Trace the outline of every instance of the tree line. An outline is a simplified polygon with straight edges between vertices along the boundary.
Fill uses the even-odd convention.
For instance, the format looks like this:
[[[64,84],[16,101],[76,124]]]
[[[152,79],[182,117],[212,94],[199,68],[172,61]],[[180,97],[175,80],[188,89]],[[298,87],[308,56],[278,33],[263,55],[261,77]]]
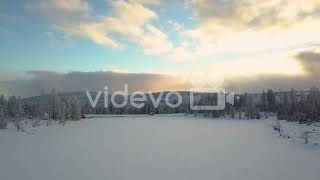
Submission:
[[[318,89],[314,87],[307,92],[301,91],[297,91],[293,89],[289,92],[282,95],[282,99],[281,103],[277,104],[277,110],[276,112],[278,116],[278,119],[285,120],[294,121],[298,121],[302,123],[315,122],[319,122],[320,120],[320,94]]]
[[[21,122],[25,119],[33,120],[35,124],[39,122],[40,119],[47,120],[53,120],[63,124],[68,120],[79,120],[81,117],[81,106],[77,98],[73,96],[67,97],[63,97],[58,94],[54,89],[50,95],[43,96],[36,99],[35,100],[23,99],[19,97],[12,96],[6,99],[3,95],[0,95],[0,127],[1,129],[5,128],[9,122],[13,122],[19,131]],[[35,121],[34,120],[39,120]]]
[[[251,118],[255,116],[255,114],[263,114],[272,113],[276,114],[278,120],[299,121],[297,122],[303,123],[320,122],[320,93],[318,88],[313,87],[308,91],[291,89],[290,91],[283,91],[275,92],[270,89],[266,92],[264,91],[260,94],[250,94],[246,93],[238,95],[235,99],[235,103],[234,107],[235,111],[241,112],[245,112],[246,118]]]
[[[157,114],[180,113],[193,114],[196,116],[200,114],[205,116],[220,117],[224,117],[228,116],[232,118],[237,118],[258,119],[263,116],[268,119],[267,114],[274,113],[280,120],[297,121],[303,123],[320,121],[320,91],[316,88],[312,88],[308,91],[297,91],[293,89],[289,91],[280,92],[275,92],[270,89],[259,94],[251,94],[247,93],[237,94],[234,97],[234,104],[226,104],[226,109],[217,111],[191,110],[188,93],[184,93],[184,98],[181,105],[175,108],[168,107],[162,99],[158,107],[154,107],[149,98],[142,108],[135,108],[130,103],[121,108],[116,108],[110,103],[106,109],[101,103],[97,107],[92,107],[88,101],[84,102],[80,102],[77,96],[60,94],[56,90],[52,90],[51,94],[29,99],[23,99],[19,97],[12,96],[6,99],[3,95],[0,95],[0,128],[5,128],[8,122],[14,122],[18,129],[20,122],[24,119],[51,119],[63,124],[68,120],[79,120],[83,114]],[[194,102],[194,105],[217,105],[217,93],[204,93],[199,96],[200,98]],[[170,101],[174,104],[177,100],[172,98]]]

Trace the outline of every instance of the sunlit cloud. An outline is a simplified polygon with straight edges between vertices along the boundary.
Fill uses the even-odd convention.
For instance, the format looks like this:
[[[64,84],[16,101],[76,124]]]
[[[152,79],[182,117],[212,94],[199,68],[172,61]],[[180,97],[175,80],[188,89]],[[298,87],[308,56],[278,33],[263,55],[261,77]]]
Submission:
[[[92,41],[97,44],[114,48],[118,48],[122,47],[122,43],[126,43],[131,42],[135,43],[143,49],[142,52],[149,54],[154,54],[165,53],[171,49],[172,45],[166,34],[152,24],[152,21],[158,18],[157,14],[146,6],[150,4],[158,4],[158,1],[126,1],[122,0],[118,1],[106,1],[111,4],[112,11],[112,15],[97,15],[87,1],[83,0],[69,0],[65,1],[41,0],[40,2],[26,5],[26,9],[32,12],[34,12],[45,18],[55,29],[71,36],[78,36],[90,39]],[[114,37],[117,35],[122,36],[129,41],[127,42],[121,42]]]
[[[262,56],[258,59],[254,58],[250,59],[243,59],[235,61],[234,62],[230,61],[218,62],[212,65],[215,70],[223,73],[226,77],[249,76],[270,75],[274,74],[291,76],[298,75],[303,75],[305,72],[301,66],[295,61],[290,57],[283,55],[265,55],[267,56]]]
[[[320,27],[320,4],[318,0],[312,0],[307,2],[295,1],[281,1],[277,0],[269,1],[233,0],[229,1],[193,0],[187,2],[195,17],[199,24],[194,28],[188,28],[180,29],[180,33],[183,38],[181,45],[177,47],[173,52],[175,59],[185,60],[192,59],[201,59],[201,56],[206,56],[213,55],[217,53],[260,53],[264,51],[283,51],[292,49],[301,46],[307,46],[320,41],[318,37],[318,31],[316,27]]]
[[[89,1],[81,0],[70,0],[64,1],[42,0],[37,3],[27,4],[25,9],[37,13],[48,21],[57,30],[72,36],[78,36],[87,38],[97,44],[114,48],[120,48],[126,46],[127,43],[134,43],[142,49],[141,52],[148,55],[161,55],[166,59],[177,61],[200,60],[205,57],[212,56],[217,53],[256,53],[260,51],[269,51],[287,49],[310,44],[320,40],[316,39],[318,31],[316,27],[320,27],[320,23],[318,10],[320,5],[318,0],[313,0],[306,2],[302,2],[297,0],[289,1],[283,1],[277,0],[267,1],[238,0],[224,1],[194,0],[186,1],[187,7],[193,14],[198,26],[192,27],[186,27],[174,20],[170,19],[168,23],[178,34],[180,38],[179,42],[174,44],[169,36],[153,23],[160,18],[158,13],[149,7],[151,5],[156,6],[162,3],[156,0],[153,1],[135,0],[126,1],[122,0],[118,1],[106,1],[111,8],[111,14],[105,15],[98,15],[90,5]],[[120,40],[118,36],[125,37]],[[305,33],[301,37],[301,32]]]
[[[36,0],[25,5],[26,10],[44,19],[52,27],[45,34],[53,47],[60,46],[59,37],[87,39],[96,45],[120,50],[116,52],[125,54],[127,50],[133,51],[146,61],[150,58],[163,60],[168,65],[177,68],[155,68],[142,70],[147,72],[173,75],[179,73],[178,78],[191,83],[198,79],[203,79],[203,75],[199,76],[198,73],[204,73],[210,84],[225,86],[220,80],[227,82],[244,79],[255,79],[255,77],[272,77],[276,76],[288,78],[297,77],[311,79],[316,74],[318,65],[318,50],[314,50],[315,45],[320,43],[319,33],[320,21],[320,0],[312,0],[304,2],[298,0],[273,0],[269,1],[259,0],[187,0],[176,3],[183,12],[169,12],[169,1],[151,0],[108,0],[103,2],[106,11],[97,10],[94,2],[85,0]],[[112,72],[126,73],[121,66],[117,66]],[[134,60],[129,58],[125,61],[134,64]],[[131,69],[127,72],[138,72]],[[180,69],[180,65],[186,67]],[[198,61],[203,63],[193,63]]]
[[[233,29],[244,30],[248,28],[259,30],[273,28],[286,28],[310,17],[314,17],[319,16],[320,0],[314,0],[305,1],[295,0],[272,0],[268,1],[260,0],[230,0],[226,1],[216,0],[191,0],[187,1],[194,14],[199,21],[202,27],[208,30],[214,30],[218,26],[225,26]]]

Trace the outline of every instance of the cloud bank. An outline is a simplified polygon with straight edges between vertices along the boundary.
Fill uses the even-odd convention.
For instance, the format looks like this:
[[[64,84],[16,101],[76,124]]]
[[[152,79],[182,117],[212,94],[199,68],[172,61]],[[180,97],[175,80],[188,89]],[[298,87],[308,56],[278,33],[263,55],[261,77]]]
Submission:
[[[196,73],[185,75],[176,76],[172,75],[143,73],[129,73],[106,71],[108,72],[79,72],[61,73],[49,71],[29,71],[28,73],[32,78],[28,80],[15,80],[0,82],[0,94],[23,96],[23,97],[40,95],[43,93],[48,93],[54,88],[62,92],[82,92],[87,90],[92,91],[104,90],[105,85],[109,87],[110,92],[124,89],[124,84],[128,84],[129,92],[137,91],[141,91],[145,92],[150,91],[154,92],[172,90],[189,90],[192,88],[199,88],[198,85],[204,85],[204,83],[208,83],[212,85],[222,86],[216,88],[223,88],[227,91],[234,92],[260,92],[270,88],[276,90],[288,90],[292,88],[299,89],[308,89],[314,86],[320,87],[320,56],[319,45],[314,47],[301,50],[294,55],[295,61],[300,64],[305,73],[301,74],[277,74],[264,72],[259,74],[257,71],[255,76],[249,76],[244,73],[240,75],[236,73],[229,76],[224,76],[218,73],[214,73],[214,70],[203,75],[198,77]],[[245,66],[248,65],[247,71],[250,71],[250,61],[246,64],[243,62],[230,71],[228,64],[225,66],[221,65],[216,67],[218,71],[228,70],[231,72],[236,71],[241,65]],[[259,66],[264,66],[263,63]],[[246,73],[246,70],[241,71]]]
[[[4,82],[0,83],[0,94],[23,96],[23,97],[40,95],[43,93],[50,93],[53,87],[61,92],[83,92],[87,90],[92,91],[104,91],[104,87],[108,86],[110,92],[122,90],[124,89],[124,85],[127,84],[129,92],[136,91],[141,91],[146,92],[151,91],[153,92],[171,90],[182,90],[191,88],[191,84],[186,81],[182,81],[181,78],[174,76],[157,74],[135,73],[122,73],[107,71],[109,72],[80,72],[60,73],[48,71],[32,71],[28,72],[33,78],[29,80],[20,80]]]
[[[305,49],[299,52],[294,56],[296,61],[300,64],[305,73],[301,75],[297,74],[298,75],[271,74],[267,75],[260,75],[248,77],[242,76],[230,78],[226,80],[223,86],[230,91],[242,92],[246,91],[251,92],[260,92],[265,89],[272,88],[275,90],[287,90],[292,88],[299,89],[308,89],[314,86],[320,87],[320,58],[319,45],[311,48]]]

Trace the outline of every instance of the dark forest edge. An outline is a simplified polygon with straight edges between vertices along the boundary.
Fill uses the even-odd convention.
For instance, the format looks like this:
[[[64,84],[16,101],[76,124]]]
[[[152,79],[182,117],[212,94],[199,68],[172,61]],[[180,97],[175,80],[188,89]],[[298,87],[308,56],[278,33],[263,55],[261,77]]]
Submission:
[[[56,121],[60,124],[65,124],[66,121],[70,120],[74,121],[83,118],[85,114],[111,114],[115,115],[130,114],[146,114],[150,115],[157,114],[170,114],[179,113],[192,114],[195,116],[202,115],[208,117],[218,118],[227,116],[233,118],[242,119],[260,119],[261,116],[268,118],[267,114],[272,113],[277,114],[278,120],[296,121],[300,123],[320,122],[320,93],[318,89],[313,87],[308,91],[290,89],[290,91],[281,91],[275,92],[270,89],[261,93],[252,94],[249,93],[235,94],[234,99],[234,105],[226,104],[225,110],[213,111],[207,111],[201,110],[195,111],[190,109],[189,92],[181,92],[183,99],[182,104],[175,108],[171,108],[164,103],[162,98],[158,107],[154,107],[148,98],[144,107],[138,108],[133,107],[130,103],[122,108],[116,108],[110,103],[106,109],[104,105],[100,100],[95,108],[91,106],[84,93],[60,93],[53,89],[51,94],[27,98],[22,98],[13,96],[6,98],[0,94],[0,129],[4,129],[10,121],[14,123],[18,130],[22,121],[27,119],[31,121],[34,127],[38,125],[40,120],[51,120]],[[194,103],[194,105],[217,105],[217,93],[201,93],[198,99]],[[170,101],[174,103],[178,100],[171,97]],[[154,93],[155,97],[159,93]],[[121,102],[121,99],[116,100]]]

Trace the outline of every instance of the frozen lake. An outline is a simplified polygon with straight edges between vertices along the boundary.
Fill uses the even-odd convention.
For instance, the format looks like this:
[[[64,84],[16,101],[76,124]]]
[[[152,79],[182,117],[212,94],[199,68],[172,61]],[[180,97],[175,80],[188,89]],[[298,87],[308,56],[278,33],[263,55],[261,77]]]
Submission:
[[[219,120],[177,116],[148,116],[130,117],[102,117],[75,122],[71,122],[64,126],[39,127],[34,134],[25,134],[7,130],[0,132],[0,179],[5,180],[116,180],[246,180],[320,180],[320,151],[300,145],[280,143],[272,132],[272,128],[262,121],[232,120]]]

